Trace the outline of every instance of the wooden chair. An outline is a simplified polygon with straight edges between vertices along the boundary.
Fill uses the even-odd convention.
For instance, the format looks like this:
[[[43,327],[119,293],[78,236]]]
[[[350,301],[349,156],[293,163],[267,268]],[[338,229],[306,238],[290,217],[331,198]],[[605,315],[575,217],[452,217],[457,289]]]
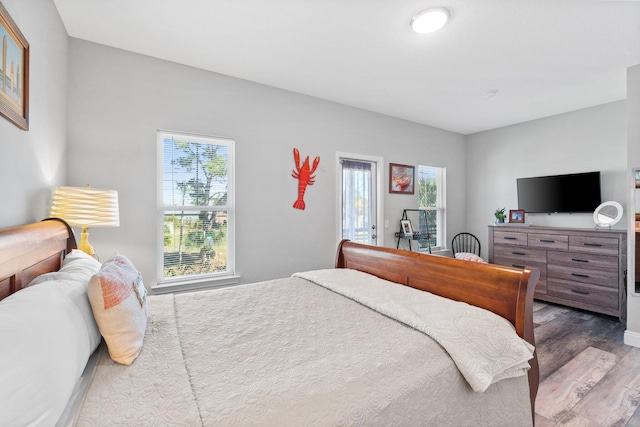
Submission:
[[[467,253],[473,253],[481,257],[481,247],[480,242],[477,237],[470,233],[463,232],[456,235],[452,240],[451,248],[454,258],[456,253],[466,252]]]

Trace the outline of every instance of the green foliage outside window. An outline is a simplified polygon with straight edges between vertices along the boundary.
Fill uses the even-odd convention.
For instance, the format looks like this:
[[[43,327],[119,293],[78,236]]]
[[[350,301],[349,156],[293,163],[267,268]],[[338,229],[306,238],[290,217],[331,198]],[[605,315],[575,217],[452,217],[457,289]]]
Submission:
[[[172,277],[199,274],[205,274],[226,271],[227,266],[226,259],[226,244],[227,222],[219,212],[208,213],[207,217],[215,216],[217,218],[212,225],[208,217],[204,222],[199,219],[203,213],[192,215],[182,212],[165,214],[164,253],[164,277]]]
[[[419,174],[419,181],[418,183],[419,187],[418,191],[419,195],[419,207],[423,208],[430,207],[436,208],[437,204],[437,182],[435,176]]]
[[[438,184],[435,169],[421,166],[418,169],[418,196],[419,208],[437,208],[438,196]],[[426,226],[420,224],[421,228],[420,233],[427,229],[430,236],[430,243],[432,247],[437,245],[438,237],[437,233],[438,231],[437,222],[438,216],[436,210],[426,210]]]

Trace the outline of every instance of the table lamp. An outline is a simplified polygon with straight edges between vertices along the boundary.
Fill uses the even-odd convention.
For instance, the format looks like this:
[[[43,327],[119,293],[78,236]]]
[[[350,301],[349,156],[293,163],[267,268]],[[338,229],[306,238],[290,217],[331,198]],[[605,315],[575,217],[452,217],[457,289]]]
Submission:
[[[81,240],[77,248],[94,257],[96,253],[88,240],[88,228],[97,226],[110,227],[119,226],[118,192],[114,190],[99,189],[91,188],[88,184],[85,188],[62,186],[55,189],[50,213],[51,217],[63,219],[71,226],[81,226]]]

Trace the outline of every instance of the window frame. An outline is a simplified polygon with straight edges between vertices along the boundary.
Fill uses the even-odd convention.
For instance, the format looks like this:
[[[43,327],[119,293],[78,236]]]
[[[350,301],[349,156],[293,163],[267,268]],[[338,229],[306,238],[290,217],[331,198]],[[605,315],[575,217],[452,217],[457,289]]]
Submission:
[[[420,171],[422,168],[431,169],[436,172],[436,186],[437,190],[436,205],[435,207],[428,207],[418,206],[418,208],[422,210],[431,211],[436,211],[436,245],[431,248],[434,251],[444,250],[447,248],[446,229],[446,167],[422,164],[419,164],[417,169],[418,191],[418,205],[420,204],[420,187],[419,183]]]
[[[157,130],[157,217],[156,221],[157,239],[157,265],[156,274],[157,284],[153,289],[155,293],[167,293],[171,292],[232,285],[237,283],[239,278],[235,271],[235,142],[233,138],[163,130]],[[222,206],[165,206],[163,198],[164,142],[165,138],[185,139],[190,142],[219,145],[225,145],[227,149],[227,193],[226,204]],[[227,215],[227,271],[202,274],[194,274],[175,277],[164,277],[164,221],[165,213],[179,210],[198,212],[203,211],[225,211]]]

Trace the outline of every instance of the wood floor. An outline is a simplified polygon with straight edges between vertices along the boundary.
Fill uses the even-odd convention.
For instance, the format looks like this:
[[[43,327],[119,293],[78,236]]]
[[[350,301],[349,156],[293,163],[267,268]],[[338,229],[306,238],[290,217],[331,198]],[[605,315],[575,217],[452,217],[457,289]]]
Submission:
[[[534,308],[535,335],[540,367],[540,386],[536,403],[536,427],[567,426],[594,427],[600,426],[640,427],[640,349],[623,344],[624,325],[614,318],[536,301]]]

